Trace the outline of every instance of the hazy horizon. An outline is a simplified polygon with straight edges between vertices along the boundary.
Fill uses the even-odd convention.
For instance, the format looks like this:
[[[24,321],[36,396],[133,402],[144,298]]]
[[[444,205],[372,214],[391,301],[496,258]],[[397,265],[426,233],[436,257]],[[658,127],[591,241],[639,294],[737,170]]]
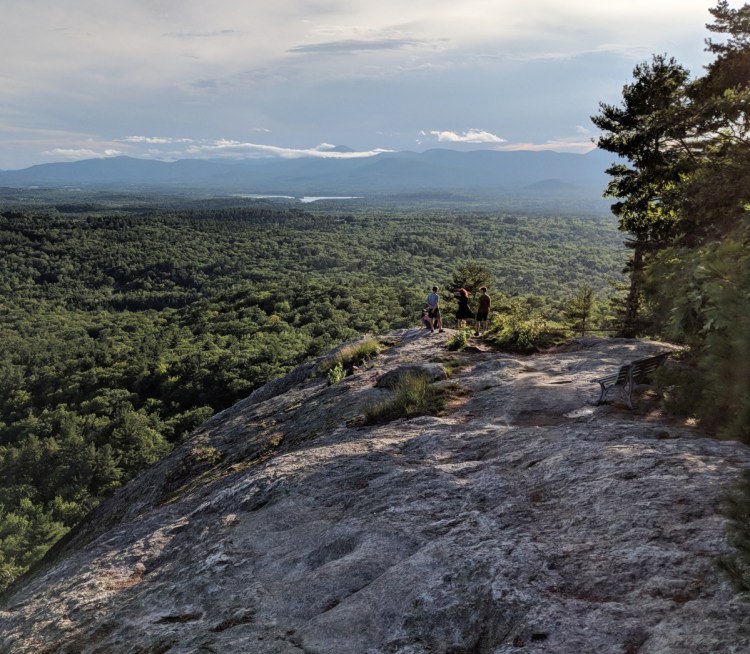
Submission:
[[[698,76],[708,59],[703,47],[713,3],[706,0],[610,0],[572,0],[564,5],[547,0],[521,5],[505,0],[468,0],[459,4],[444,0],[384,1],[375,6],[363,0],[288,0],[271,5],[252,6],[221,0],[209,5],[191,0],[126,0],[111,6],[88,0],[61,4],[43,0],[32,3],[7,0],[0,29],[0,51],[9,64],[1,74],[5,97],[0,112],[0,170],[20,169],[34,164],[123,155],[167,161],[188,158],[308,157],[335,158],[368,157],[380,152],[442,148],[587,152],[596,133],[589,119],[601,102],[617,103],[635,65],[657,53],[669,53]],[[352,152],[334,151],[343,144]]]

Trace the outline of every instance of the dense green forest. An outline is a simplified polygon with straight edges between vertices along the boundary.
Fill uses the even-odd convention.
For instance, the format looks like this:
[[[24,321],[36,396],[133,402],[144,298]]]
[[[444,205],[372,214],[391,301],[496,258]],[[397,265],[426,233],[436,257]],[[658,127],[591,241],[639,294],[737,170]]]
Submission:
[[[327,352],[332,346],[365,332],[381,333],[395,327],[416,326],[428,290],[434,283],[448,287],[456,268],[469,261],[492,273],[494,297],[517,295],[513,302],[557,318],[577,288],[591,286],[602,296],[611,292],[611,281],[619,279],[626,255],[612,217],[592,215],[528,215],[421,208],[406,210],[309,211],[259,202],[244,207],[196,208],[176,210],[174,197],[161,208],[128,207],[126,196],[118,201],[86,198],[26,209],[15,197],[0,214],[0,588],[8,584],[105,496],[157,460],[204,420],[300,362]]]

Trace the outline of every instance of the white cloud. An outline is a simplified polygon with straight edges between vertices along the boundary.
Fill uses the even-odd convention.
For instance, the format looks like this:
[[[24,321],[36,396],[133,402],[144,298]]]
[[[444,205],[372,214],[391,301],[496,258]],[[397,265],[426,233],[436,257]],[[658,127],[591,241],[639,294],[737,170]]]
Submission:
[[[335,146],[326,143],[322,143],[312,148],[293,148],[236,141],[234,140],[221,139],[210,143],[191,145],[187,150],[187,154],[194,156],[208,155],[213,156],[223,156],[237,158],[252,156],[277,156],[283,158],[300,158],[304,157],[335,158],[344,159],[370,157],[378,154],[393,151],[379,148],[365,151],[334,151]]]
[[[503,143],[507,140],[484,130],[472,128],[460,134],[452,131],[430,131],[429,134],[437,137],[438,142],[465,143],[471,144],[494,143]]]
[[[97,151],[85,148],[73,149],[57,148],[47,151],[41,153],[43,154],[58,159],[73,161],[85,159],[98,158],[103,158],[121,155],[122,152],[111,149],[106,149],[103,151]]]
[[[568,138],[552,139],[543,143],[522,142],[512,143],[494,148],[501,151],[552,151],[559,152],[586,153],[596,148],[596,146],[590,139],[584,140],[579,137],[577,138]]]
[[[186,138],[152,137],[146,136],[127,136],[119,140],[123,142],[132,143],[161,144],[186,143],[192,143],[193,139]]]

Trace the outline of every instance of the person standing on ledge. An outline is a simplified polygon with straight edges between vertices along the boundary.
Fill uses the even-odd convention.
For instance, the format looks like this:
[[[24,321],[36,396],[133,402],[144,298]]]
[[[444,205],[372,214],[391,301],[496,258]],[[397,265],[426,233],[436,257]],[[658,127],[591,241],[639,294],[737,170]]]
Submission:
[[[469,305],[469,293],[465,288],[461,288],[452,295],[457,299],[458,307],[456,314],[456,319],[457,329],[461,329],[465,326],[466,320],[470,320],[476,318]]]
[[[438,328],[439,332],[443,332],[443,328],[439,304],[439,296],[436,292],[440,289],[436,286],[432,286],[432,292],[427,296],[427,300],[429,315],[433,322],[433,326]]]
[[[490,296],[487,293],[486,287],[482,287],[479,289],[481,294],[478,299],[478,306],[475,325],[475,336],[480,336],[480,331],[485,331],[487,328],[487,322],[491,304]]]

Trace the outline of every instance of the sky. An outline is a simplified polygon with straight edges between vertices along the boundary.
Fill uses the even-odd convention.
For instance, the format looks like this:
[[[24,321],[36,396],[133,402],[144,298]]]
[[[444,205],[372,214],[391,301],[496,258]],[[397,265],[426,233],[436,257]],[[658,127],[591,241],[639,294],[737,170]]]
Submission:
[[[0,169],[17,169],[35,164],[123,155],[171,161],[184,158],[315,157],[361,157],[391,150],[426,150],[431,148],[589,151],[596,135],[589,116],[597,113],[599,101],[616,105],[635,65],[658,53],[669,53],[697,77],[709,59],[704,44],[711,0],[356,0],[2,0],[0,43]]]

